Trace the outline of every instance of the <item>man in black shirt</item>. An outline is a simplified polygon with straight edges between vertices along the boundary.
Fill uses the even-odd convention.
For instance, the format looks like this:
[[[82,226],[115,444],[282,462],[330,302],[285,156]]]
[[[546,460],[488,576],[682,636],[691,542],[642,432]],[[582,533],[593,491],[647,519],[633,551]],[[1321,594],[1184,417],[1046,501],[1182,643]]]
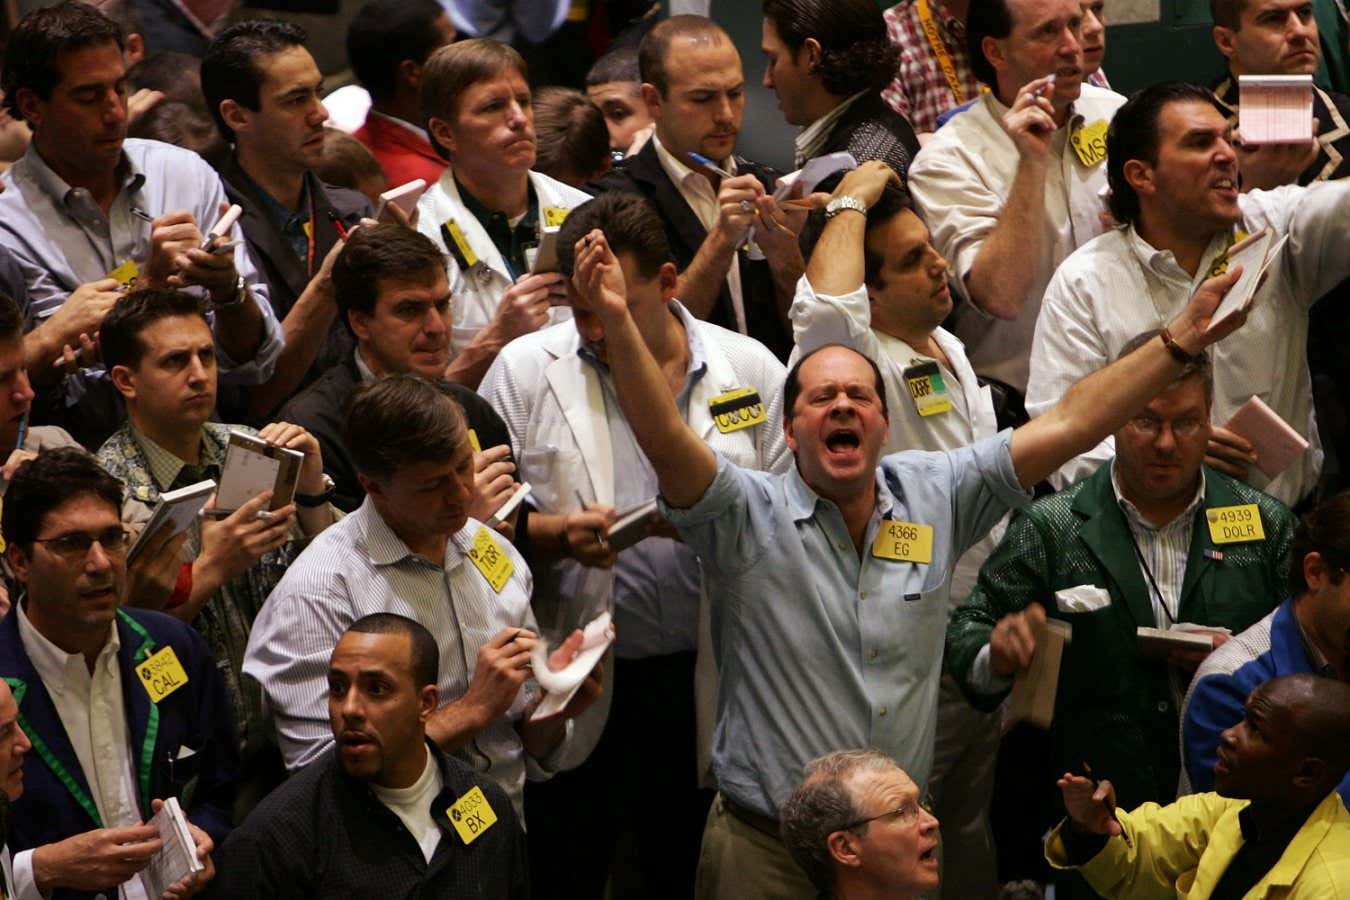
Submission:
[[[337,643],[329,665],[328,709],[336,745],[270,795],[220,849],[213,896],[288,898],[365,897],[509,898],[523,900],[529,896],[524,834],[504,789],[461,762],[445,755],[426,738],[425,723],[439,705],[437,643],[424,626],[399,614],[377,613],[354,621]]]
[[[438,382],[464,409],[474,447],[477,497],[469,515],[484,521],[506,500],[513,488],[510,442],[504,422],[485,400],[468,388],[444,380],[451,333],[450,295],[443,256],[428,238],[400,225],[383,224],[363,227],[355,231],[334,264],[332,278],[338,308],[356,339],[357,349],[293,399],[283,409],[278,418],[301,425],[319,438],[327,471],[336,484],[335,506],[350,512],[361,504],[365,493],[357,480],[355,467],[340,437],[342,417],[350,396],[360,384],[386,374],[413,373]]]

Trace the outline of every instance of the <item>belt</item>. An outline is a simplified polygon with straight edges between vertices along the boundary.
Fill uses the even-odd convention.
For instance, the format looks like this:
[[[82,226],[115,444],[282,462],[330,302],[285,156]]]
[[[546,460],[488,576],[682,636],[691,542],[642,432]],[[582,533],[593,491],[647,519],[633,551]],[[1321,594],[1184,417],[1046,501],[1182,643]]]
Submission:
[[[740,805],[724,794],[720,794],[723,806],[726,811],[743,823],[771,837],[776,841],[782,842],[779,821],[748,809]]]

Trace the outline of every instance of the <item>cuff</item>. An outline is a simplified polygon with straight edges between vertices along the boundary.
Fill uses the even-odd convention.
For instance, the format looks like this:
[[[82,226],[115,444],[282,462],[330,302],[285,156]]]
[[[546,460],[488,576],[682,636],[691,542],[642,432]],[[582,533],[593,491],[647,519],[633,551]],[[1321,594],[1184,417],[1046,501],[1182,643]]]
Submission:
[[[991,648],[987,642],[980,649],[967,674],[967,685],[974,691],[981,694],[995,695],[1010,691],[1013,682],[1011,678],[995,674],[992,670],[991,663]]]
[[[45,896],[38,889],[33,871],[33,850],[25,850],[14,855],[12,861],[12,870],[13,880],[12,884],[14,900],[46,900]]]
[[[524,755],[527,779],[535,781],[546,780],[558,772],[562,766],[564,755],[572,739],[574,723],[571,719],[565,723],[564,735],[555,748],[545,758],[537,759],[528,754]]]

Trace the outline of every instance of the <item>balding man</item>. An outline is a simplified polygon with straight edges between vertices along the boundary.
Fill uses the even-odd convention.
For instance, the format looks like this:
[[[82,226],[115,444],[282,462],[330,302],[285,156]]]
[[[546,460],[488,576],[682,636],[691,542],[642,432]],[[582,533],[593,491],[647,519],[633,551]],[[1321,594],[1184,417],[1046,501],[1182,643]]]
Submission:
[[[1290,900],[1319,900],[1341,896],[1350,880],[1350,816],[1335,789],[1350,767],[1350,684],[1305,674],[1280,677],[1257,687],[1247,699],[1244,720],[1223,732],[1215,772],[1216,793],[1190,795],[1164,808],[1148,803],[1129,813],[1115,810],[1111,783],[1067,774],[1059,782],[1069,816],[1046,840],[1046,858],[1056,867],[1078,867],[1089,883],[1106,898],[1171,895],[1172,890],[1189,897],[1281,897]]]

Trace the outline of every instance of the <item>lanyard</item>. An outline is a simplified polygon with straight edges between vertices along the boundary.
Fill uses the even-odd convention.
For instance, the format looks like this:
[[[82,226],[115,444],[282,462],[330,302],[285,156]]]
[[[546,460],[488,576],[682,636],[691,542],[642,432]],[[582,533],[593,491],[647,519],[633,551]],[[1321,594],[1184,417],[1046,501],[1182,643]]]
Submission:
[[[105,827],[102,818],[94,801],[29,723],[21,710],[17,718],[18,724],[29,739],[34,751],[52,771],[75,800],[90,816],[97,828]],[[147,721],[146,733],[137,767],[142,813],[147,822],[150,817],[150,770],[159,724],[159,707],[151,701]],[[143,640],[133,657],[133,664],[140,664],[154,648],[154,642],[144,628],[122,610],[117,611],[118,618]],[[16,704],[20,709],[28,686],[20,679],[6,678],[14,695]]]
[[[1168,608],[1166,600],[1163,595],[1149,566],[1145,560],[1131,527],[1127,524],[1126,530],[1137,558],[1153,592],[1157,596],[1159,605],[1170,626],[1177,622]]]
[[[305,229],[307,237],[307,278],[312,280],[314,275],[315,241],[315,235],[318,225],[316,217],[313,197],[311,192],[309,199],[309,227]]]
[[[965,102],[965,94],[952,59],[939,32],[929,7],[928,0],[917,0],[917,9],[921,27],[934,54],[958,106]]]

